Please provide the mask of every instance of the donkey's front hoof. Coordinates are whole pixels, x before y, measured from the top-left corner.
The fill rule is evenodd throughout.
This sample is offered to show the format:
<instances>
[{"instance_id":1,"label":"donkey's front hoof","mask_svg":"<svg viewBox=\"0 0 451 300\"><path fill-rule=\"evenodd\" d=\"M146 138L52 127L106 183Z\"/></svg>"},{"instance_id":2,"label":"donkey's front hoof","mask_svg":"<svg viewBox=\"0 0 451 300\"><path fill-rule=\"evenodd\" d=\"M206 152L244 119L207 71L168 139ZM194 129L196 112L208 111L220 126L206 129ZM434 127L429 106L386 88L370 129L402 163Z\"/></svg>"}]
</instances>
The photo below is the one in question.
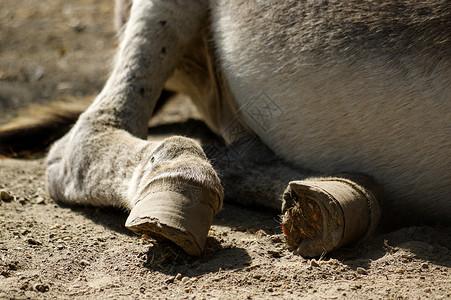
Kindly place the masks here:
<instances>
[{"instance_id":1,"label":"donkey's front hoof","mask_svg":"<svg viewBox=\"0 0 451 300\"><path fill-rule=\"evenodd\" d=\"M198 188L193 191L192 186L190 190L180 191L161 191L152 193L139 200L131 211L125 225L129 229L138 234L146 234L158 238L162 237L170 240L183 248L186 253L199 257L202 253L208 233L214 217L221 205L221 199L214 193L210 191Z\"/></svg>"},{"instance_id":2,"label":"donkey's front hoof","mask_svg":"<svg viewBox=\"0 0 451 300\"><path fill-rule=\"evenodd\" d=\"M356 241L371 234L377 226L380 216L380 208L376 198L380 198L381 194L372 180L365 176L352 174L346 178L352 178L352 180L337 177L321 178L290 182L283 196L282 225L288 247L304 257L315 257L329 252L351 242Z\"/></svg>"}]
</instances>

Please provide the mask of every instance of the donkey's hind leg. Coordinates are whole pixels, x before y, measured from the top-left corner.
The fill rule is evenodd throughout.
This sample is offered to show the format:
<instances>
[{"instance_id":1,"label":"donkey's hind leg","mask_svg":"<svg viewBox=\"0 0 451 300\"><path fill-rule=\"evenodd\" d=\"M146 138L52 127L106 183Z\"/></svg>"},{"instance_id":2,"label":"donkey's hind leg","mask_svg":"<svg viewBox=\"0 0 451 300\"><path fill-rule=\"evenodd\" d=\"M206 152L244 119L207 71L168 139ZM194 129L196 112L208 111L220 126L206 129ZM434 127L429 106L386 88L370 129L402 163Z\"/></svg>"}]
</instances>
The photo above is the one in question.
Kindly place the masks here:
<instances>
[{"instance_id":1,"label":"donkey's hind leg","mask_svg":"<svg viewBox=\"0 0 451 300\"><path fill-rule=\"evenodd\" d=\"M296 252L306 257L318 256L336 249L342 246L362 239L370 235L377 227L381 212L379 205L383 198L381 192L375 182L369 177L359 174L335 174L330 176L320 177L310 171L297 168L277 157L256 137L247 137L226 148L222 148L216 145L209 145L206 150L223 182L225 189L225 198L245 205L272 208L278 210L282 209L282 220L281 224L286 238L287 245Z\"/></svg>"}]
</instances>

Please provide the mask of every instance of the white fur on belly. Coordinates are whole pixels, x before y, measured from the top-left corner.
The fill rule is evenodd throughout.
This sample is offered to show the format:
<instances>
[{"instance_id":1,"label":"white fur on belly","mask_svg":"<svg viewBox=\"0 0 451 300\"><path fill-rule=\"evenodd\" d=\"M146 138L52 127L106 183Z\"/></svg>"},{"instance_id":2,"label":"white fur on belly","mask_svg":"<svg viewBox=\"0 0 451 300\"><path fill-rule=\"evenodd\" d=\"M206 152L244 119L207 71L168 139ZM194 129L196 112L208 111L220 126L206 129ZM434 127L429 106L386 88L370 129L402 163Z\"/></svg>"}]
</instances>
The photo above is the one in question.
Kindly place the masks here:
<instances>
[{"instance_id":1,"label":"white fur on belly","mask_svg":"<svg viewBox=\"0 0 451 300\"><path fill-rule=\"evenodd\" d=\"M216 37L221 67L225 74L238 107L242 107L240 117L273 151L299 166L321 172L361 172L371 175L382 185L394 207L446 218L451 212L451 113L450 62L431 59L426 55L411 57L401 55L395 59L388 57L349 57L322 64L318 57L308 56L294 59L281 53L256 52L250 45L251 41L243 39L237 24L224 15L216 20ZM270 106L269 111L261 104ZM267 117L258 117L260 112Z\"/></svg>"}]
</instances>

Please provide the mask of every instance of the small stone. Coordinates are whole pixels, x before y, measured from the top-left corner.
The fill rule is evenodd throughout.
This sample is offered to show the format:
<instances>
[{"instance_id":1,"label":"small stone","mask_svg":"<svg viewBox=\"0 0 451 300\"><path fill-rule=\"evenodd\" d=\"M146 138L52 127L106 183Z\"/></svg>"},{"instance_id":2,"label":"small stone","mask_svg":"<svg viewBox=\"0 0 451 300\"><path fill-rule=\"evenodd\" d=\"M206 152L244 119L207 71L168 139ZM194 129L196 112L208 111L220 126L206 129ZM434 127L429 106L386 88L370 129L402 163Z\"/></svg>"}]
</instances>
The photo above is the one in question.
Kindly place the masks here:
<instances>
[{"instance_id":1,"label":"small stone","mask_svg":"<svg viewBox=\"0 0 451 300\"><path fill-rule=\"evenodd\" d=\"M0 199L5 202L9 202L13 200L14 198L10 193L4 190L1 190L0 193Z\"/></svg>"},{"instance_id":2,"label":"small stone","mask_svg":"<svg viewBox=\"0 0 451 300\"><path fill-rule=\"evenodd\" d=\"M279 258L283 256L281 252L279 251L268 250L268 254L272 257L275 258Z\"/></svg>"},{"instance_id":3,"label":"small stone","mask_svg":"<svg viewBox=\"0 0 451 300\"><path fill-rule=\"evenodd\" d=\"M183 277L181 280L182 283L185 284L191 279L188 277Z\"/></svg>"},{"instance_id":4,"label":"small stone","mask_svg":"<svg viewBox=\"0 0 451 300\"><path fill-rule=\"evenodd\" d=\"M62 225L57 223L56 223L52 225L51 224L50 229L57 229L62 227Z\"/></svg>"},{"instance_id":5,"label":"small stone","mask_svg":"<svg viewBox=\"0 0 451 300\"><path fill-rule=\"evenodd\" d=\"M429 288L425 288L423 291L427 293L430 293L431 291L431 289Z\"/></svg>"},{"instance_id":6,"label":"small stone","mask_svg":"<svg viewBox=\"0 0 451 300\"><path fill-rule=\"evenodd\" d=\"M20 287L21 290L28 290L30 289L29 282L25 282L21 284Z\"/></svg>"},{"instance_id":7,"label":"small stone","mask_svg":"<svg viewBox=\"0 0 451 300\"><path fill-rule=\"evenodd\" d=\"M267 236L267 233L262 229L258 230L255 232L255 234L256 236L261 238Z\"/></svg>"},{"instance_id":8,"label":"small stone","mask_svg":"<svg viewBox=\"0 0 451 300\"><path fill-rule=\"evenodd\" d=\"M39 241L32 238L30 238L26 241L31 245L40 245L43 244Z\"/></svg>"},{"instance_id":9,"label":"small stone","mask_svg":"<svg viewBox=\"0 0 451 300\"><path fill-rule=\"evenodd\" d=\"M180 280L184 277L183 276L181 273L178 273L175 277L175 279Z\"/></svg>"},{"instance_id":10,"label":"small stone","mask_svg":"<svg viewBox=\"0 0 451 300\"><path fill-rule=\"evenodd\" d=\"M361 267L358 267L356 270L358 274L364 275L368 275L368 271Z\"/></svg>"},{"instance_id":11,"label":"small stone","mask_svg":"<svg viewBox=\"0 0 451 300\"><path fill-rule=\"evenodd\" d=\"M280 235L274 235L270 237L270 240L272 243L279 244L284 242L283 234L278 234Z\"/></svg>"},{"instance_id":12,"label":"small stone","mask_svg":"<svg viewBox=\"0 0 451 300\"><path fill-rule=\"evenodd\" d=\"M17 201L22 205L26 205L29 200L28 199L23 197L19 197L18 199L17 197Z\"/></svg>"},{"instance_id":13,"label":"small stone","mask_svg":"<svg viewBox=\"0 0 451 300\"><path fill-rule=\"evenodd\" d=\"M82 266L89 266L90 264L90 262L86 260L81 260L80 263Z\"/></svg>"},{"instance_id":14,"label":"small stone","mask_svg":"<svg viewBox=\"0 0 451 300\"><path fill-rule=\"evenodd\" d=\"M168 283L173 283L175 280L175 276L172 276L164 282Z\"/></svg>"},{"instance_id":15,"label":"small stone","mask_svg":"<svg viewBox=\"0 0 451 300\"><path fill-rule=\"evenodd\" d=\"M36 197L34 201L36 205L37 204L45 204L45 201L43 197L41 196L37 196L39 197Z\"/></svg>"},{"instance_id":16,"label":"small stone","mask_svg":"<svg viewBox=\"0 0 451 300\"><path fill-rule=\"evenodd\" d=\"M310 262L310 266L313 267L320 267L320 266L316 260L312 259Z\"/></svg>"},{"instance_id":17,"label":"small stone","mask_svg":"<svg viewBox=\"0 0 451 300\"><path fill-rule=\"evenodd\" d=\"M9 263L8 266L9 270L16 271L18 270L18 263L16 260L15 262Z\"/></svg>"},{"instance_id":18,"label":"small stone","mask_svg":"<svg viewBox=\"0 0 451 300\"><path fill-rule=\"evenodd\" d=\"M35 290L36 290L42 293L50 291L49 290L49 286L45 284L37 284L34 286Z\"/></svg>"},{"instance_id":19,"label":"small stone","mask_svg":"<svg viewBox=\"0 0 451 300\"><path fill-rule=\"evenodd\" d=\"M86 26L82 24L81 23L79 20L75 20L75 19L69 22L69 26L76 32L79 33L83 32L86 28Z\"/></svg>"},{"instance_id":20,"label":"small stone","mask_svg":"<svg viewBox=\"0 0 451 300\"><path fill-rule=\"evenodd\" d=\"M0 276L1 275L5 277L9 277L10 276L10 272L4 270L0 272Z\"/></svg>"}]
</instances>

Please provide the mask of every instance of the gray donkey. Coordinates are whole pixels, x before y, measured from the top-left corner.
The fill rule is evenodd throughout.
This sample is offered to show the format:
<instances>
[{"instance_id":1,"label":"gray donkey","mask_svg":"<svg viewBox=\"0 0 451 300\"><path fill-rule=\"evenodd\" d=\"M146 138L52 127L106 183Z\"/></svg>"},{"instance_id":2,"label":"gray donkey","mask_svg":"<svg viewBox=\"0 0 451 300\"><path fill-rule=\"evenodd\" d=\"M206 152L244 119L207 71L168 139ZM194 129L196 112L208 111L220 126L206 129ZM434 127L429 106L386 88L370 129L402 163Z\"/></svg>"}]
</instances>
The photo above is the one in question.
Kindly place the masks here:
<instances>
[{"instance_id":1,"label":"gray donkey","mask_svg":"<svg viewBox=\"0 0 451 300\"><path fill-rule=\"evenodd\" d=\"M451 222L451 3L446 0L315 1L217 0L139 0L131 1L117 0L116 22L123 32L113 71L102 91L69 132L53 145L48 156L47 187L52 199L66 203L121 207L131 211L125 226L138 233L162 237L175 242L191 255L200 255L214 215L221 209L225 190L226 196L248 205L282 209L282 226L289 247L307 257L316 256L367 236L381 223ZM202 147L190 138L176 136L160 141L147 140L148 122L164 87L185 94L191 98L211 130L221 136L227 146L213 143Z\"/></svg>"}]
</instances>

